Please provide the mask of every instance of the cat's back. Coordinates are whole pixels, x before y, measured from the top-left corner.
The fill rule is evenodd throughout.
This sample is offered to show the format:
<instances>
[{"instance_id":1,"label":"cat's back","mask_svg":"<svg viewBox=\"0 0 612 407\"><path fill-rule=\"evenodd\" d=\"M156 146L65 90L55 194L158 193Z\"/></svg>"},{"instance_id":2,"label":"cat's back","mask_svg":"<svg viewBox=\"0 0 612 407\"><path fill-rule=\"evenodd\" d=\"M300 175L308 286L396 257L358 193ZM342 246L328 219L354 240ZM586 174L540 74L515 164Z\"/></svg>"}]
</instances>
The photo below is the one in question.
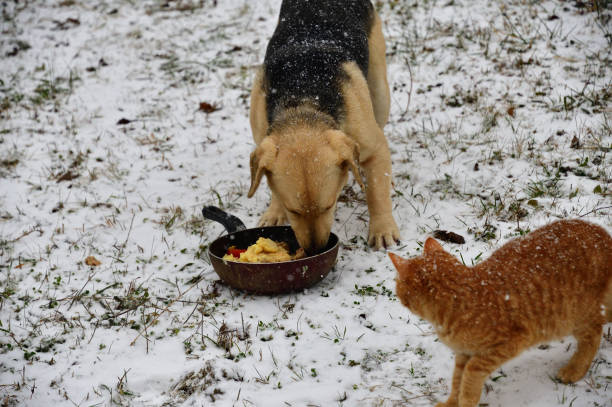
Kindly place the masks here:
<instances>
[{"instance_id":1,"label":"cat's back","mask_svg":"<svg viewBox=\"0 0 612 407\"><path fill-rule=\"evenodd\" d=\"M491 308L491 317L521 325L534 333L534 340L566 335L576 324L589 315L601 314L601 308L606 292L612 288L612 238L603 227L580 220L561 220L538 229L521 238L510 241L495 252L491 257L474 268L478 275L487 279L488 290L485 295L497 306Z\"/></svg>"},{"instance_id":2,"label":"cat's back","mask_svg":"<svg viewBox=\"0 0 612 407\"><path fill-rule=\"evenodd\" d=\"M510 272L523 272L529 275L545 277L551 275L560 276L565 273L584 274L595 276L609 275L612 270L612 238L603 227L581 220L561 220L549 224L534 231L523 237L509 242L496 251L488 260L489 264L501 263Z\"/></svg>"}]
</instances>

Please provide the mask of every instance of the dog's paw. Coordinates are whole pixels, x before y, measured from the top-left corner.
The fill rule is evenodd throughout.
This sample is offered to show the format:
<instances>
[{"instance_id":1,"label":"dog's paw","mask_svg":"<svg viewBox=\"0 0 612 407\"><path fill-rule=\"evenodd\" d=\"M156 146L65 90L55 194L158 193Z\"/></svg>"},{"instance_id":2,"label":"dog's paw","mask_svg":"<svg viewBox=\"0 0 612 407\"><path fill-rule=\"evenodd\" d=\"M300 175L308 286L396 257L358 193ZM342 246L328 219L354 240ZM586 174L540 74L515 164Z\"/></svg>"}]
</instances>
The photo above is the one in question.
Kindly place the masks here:
<instances>
[{"instance_id":1,"label":"dog's paw","mask_svg":"<svg viewBox=\"0 0 612 407\"><path fill-rule=\"evenodd\" d=\"M384 248L391 247L399 241L400 235L399 230L391 214L387 216L373 217L370 221L370 227L368 241L369 245L373 247L377 250Z\"/></svg>"},{"instance_id":2,"label":"dog's paw","mask_svg":"<svg viewBox=\"0 0 612 407\"><path fill-rule=\"evenodd\" d=\"M259 221L258 226L278 226L287 224L288 221L284 211L277 211L268 209L262 216Z\"/></svg>"}]
</instances>

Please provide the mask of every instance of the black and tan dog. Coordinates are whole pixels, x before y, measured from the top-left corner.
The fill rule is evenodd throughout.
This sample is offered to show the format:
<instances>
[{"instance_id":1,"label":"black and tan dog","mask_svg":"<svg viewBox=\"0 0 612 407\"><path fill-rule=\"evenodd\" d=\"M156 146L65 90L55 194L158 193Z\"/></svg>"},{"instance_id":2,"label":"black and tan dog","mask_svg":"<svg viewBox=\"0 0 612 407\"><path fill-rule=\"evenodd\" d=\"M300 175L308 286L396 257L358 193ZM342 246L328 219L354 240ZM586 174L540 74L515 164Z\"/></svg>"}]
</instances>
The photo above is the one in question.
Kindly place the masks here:
<instances>
[{"instance_id":1,"label":"black and tan dog","mask_svg":"<svg viewBox=\"0 0 612 407\"><path fill-rule=\"evenodd\" d=\"M260 226L290 223L301 246L309 253L325 247L330 233L338 197L351 172L366 193L370 219L368 243L377 248L392 245L399 237L399 230L392 215L390 151L382 130L389 117L390 94L386 75L385 48L380 19L369 0L283 0L278 25L268 45L264 62L255 79L251 95L250 123L257 147L251 155L251 183L248 197L254 194L265 174L272 193L270 205L260 221ZM365 171L367 189L362 181L358 165Z\"/></svg>"}]
</instances>

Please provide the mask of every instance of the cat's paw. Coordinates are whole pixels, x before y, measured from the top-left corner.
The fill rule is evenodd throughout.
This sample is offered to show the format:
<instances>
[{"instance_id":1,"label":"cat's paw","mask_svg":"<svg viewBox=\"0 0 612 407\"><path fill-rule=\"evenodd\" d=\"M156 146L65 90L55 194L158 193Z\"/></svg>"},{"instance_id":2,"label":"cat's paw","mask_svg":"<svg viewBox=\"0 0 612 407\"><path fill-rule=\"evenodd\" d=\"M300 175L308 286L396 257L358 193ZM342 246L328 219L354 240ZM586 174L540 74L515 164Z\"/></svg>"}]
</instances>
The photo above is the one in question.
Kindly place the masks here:
<instances>
[{"instance_id":1,"label":"cat's paw","mask_svg":"<svg viewBox=\"0 0 612 407\"><path fill-rule=\"evenodd\" d=\"M558 371L557 377L561 382L567 384L576 382L582 378L587 372L582 369L577 369L573 366L565 366Z\"/></svg>"},{"instance_id":2,"label":"cat's paw","mask_svg":"<svg viewBox=\"0 0 612 407\"><path fill-rule=\"evenodd\" d=\"M440 402L435 405L435 407L457 407L458 405L456 401L447 401L445 402Z\"/></svg>"}]
</instances>

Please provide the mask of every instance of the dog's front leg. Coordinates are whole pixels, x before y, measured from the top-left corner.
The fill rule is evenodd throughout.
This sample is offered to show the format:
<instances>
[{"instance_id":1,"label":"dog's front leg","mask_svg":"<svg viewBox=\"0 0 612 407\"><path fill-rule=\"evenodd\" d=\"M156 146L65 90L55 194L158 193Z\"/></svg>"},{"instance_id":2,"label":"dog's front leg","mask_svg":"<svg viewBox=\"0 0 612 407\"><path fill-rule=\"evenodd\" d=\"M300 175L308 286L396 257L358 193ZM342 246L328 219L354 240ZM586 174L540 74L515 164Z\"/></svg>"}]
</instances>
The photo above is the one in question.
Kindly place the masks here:
<instances>
[{"instance_id":1,"label":"dog's front leg","mask_svg":"<svg viewBox=\"0 0 612 407\"><path fill-rule=\"evenodd\" d=\"M400 236L398 228L392 214L391 187L392 183L391 174L391 162L389 149L385 141L384 146L380 146L378 151L361 164L366 176L366 197L370 219L368 243L378 250L384 247L390 247L398 241Z\"/></svg>"},{"instance_id":2,"label":"dog's front leg","mask_svg":"<svg viewBox=\"0 0 612 407\"><path fill-rule=\"evenodd\" d=\"M344 129L351 138L357 142L360 148L360 163L365 172L366 178L366 194L370 220L368 243L378 249L391 246L400 238L399 230L392 215L391 188L391 160L389 148L382 129L376 121L367 83L355 62L344 64L344 69L349 79L343 86L345 113Z\"/></svg>"},{"instance_id":3,"label":"dog's front leg","mask_svg":"<svg viewBox=\"0 0 612 407\"><path fill-rule=\"evenodd\" d=\"M271 200L268 208L265 213L261 217L259 222L259 226L270 226L283 225L287 224L287 219L285 210L279 199L274 192L271 192Z\"/></svg>"}]
</instances>

